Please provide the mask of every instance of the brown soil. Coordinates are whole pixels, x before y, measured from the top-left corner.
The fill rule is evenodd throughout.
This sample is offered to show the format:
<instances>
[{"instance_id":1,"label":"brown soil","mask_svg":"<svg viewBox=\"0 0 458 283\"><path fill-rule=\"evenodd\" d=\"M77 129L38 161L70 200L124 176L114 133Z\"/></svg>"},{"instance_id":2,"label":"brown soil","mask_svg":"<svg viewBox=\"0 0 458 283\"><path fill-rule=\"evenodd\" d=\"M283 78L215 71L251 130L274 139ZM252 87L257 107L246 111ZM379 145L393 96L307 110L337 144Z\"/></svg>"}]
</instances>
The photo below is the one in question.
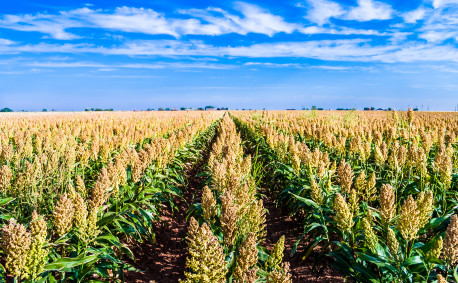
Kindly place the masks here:
<instances>
[{"instance_id":1,"label":"brown soil","mask_svg":"<svg viewBox=\"0 0 458 283\"><path fill-rule=\"evenodd\" d=\"M187 247L185 240L187 229L186 213L189 207L197 201L195 196L200 197L201 187L205 178L199 175L203 170L208 158L208 150L197 164L187 166L186 173L188 184L183 190L183 197L175 197L174 201L179 211L171 212L169 207L164 208L160 222L155 224L156 237L157 243L155 247L150 244L134 244L130 246L136 258L136 262L129 262L141 272L126 271L125 276L126 282L176 282L180 279L184 279L184 275L187 252ZM289 255L293 246L301 234L300 225L277 208L274 203L273 197L268 197L264 200L264 206L269 212L266 216L267 236L264 244L270 251L280 236L285 235L285 245L284 260L290 263L293 282L344 282L343 277L329 267L326 262L320 264L318 269L323 268L323 272L317 276L317 271L313 270L316 254L312 253L305 261L301 261L301 253L304 249L304 243L300 244L294 256Z\"/></svg>"},{"instance_id":2,"label":"brown soil","mask_svg":"<svg viewBox=\"0 0 458 283\"><path fill-rule=\"evenodd\" d=\"M176 197L174 201L179 210L173 214L168 207L164 212L160 222L155 225L154 229L156 233L156 245L154 246L148 243L138 244L131 247L136 259L135 262L129 262L135 267L141 272L135 272L131 271L125 272L125 278L126 282L178 282L178 279L183 277L183 271L185 270L186 252L186 243L183 241L186 235L187 225L185 219L186 212L190 203L188 199L183 199Z\"/></svg>"},{"instance_id":3,"label":"brown soil","mask_svg":"<svg viewBox=\"0 0 458 283\"><path fill-rule=\"evenodd\" d=\"M331 282L335 283L340 282L345 282L344 278L336 271L330 268L327 262L320 262L314 271L313 268L318 251L320 247L317 247L305 261L302 262L301 255L304 250L305 243L301 242L298 247L295 254L291 256L291 249L302 234L301 226L297 224L297 221L292 219L279 209L275 205L271 197L268 197L263 200L265 208L269 211L266 216L267 236L265 242L267 249L271 250L280 237L283 235L285 236L285 242L284 261L290 262L290 268L293 282ZM323 272L319 275L317 270L323 269Z\"/></svg>"},{"instance_id":4,"label":"brown soil","mask_svg":"<svg viewBox=\"0 0 458 283\"><path fill-rule=\"evenodd\" d=\"M173 212L166 206L162 212L161 221L155 224L153 228L156 233L156 246L146 243L130 246L136 259L135 262L128 262L141 272L137 272L129 271L125 272L125 282L149 282L166 283L177 282L184 277L186 258L188 254L185 240L188 224L186 220L187 212L189 208L192 204L197 202L196 197L200 197L201 187L204 182L205 177L199 175L204 169L208 159L209 151L215 139L214 138L207 151L203 153L203 158L195 164L187 164L186 170L186 176L188 184L185 188L181 188L183 192L183 197L175 197L174 200L178 210Z\"/></svg>"}]
</instances>

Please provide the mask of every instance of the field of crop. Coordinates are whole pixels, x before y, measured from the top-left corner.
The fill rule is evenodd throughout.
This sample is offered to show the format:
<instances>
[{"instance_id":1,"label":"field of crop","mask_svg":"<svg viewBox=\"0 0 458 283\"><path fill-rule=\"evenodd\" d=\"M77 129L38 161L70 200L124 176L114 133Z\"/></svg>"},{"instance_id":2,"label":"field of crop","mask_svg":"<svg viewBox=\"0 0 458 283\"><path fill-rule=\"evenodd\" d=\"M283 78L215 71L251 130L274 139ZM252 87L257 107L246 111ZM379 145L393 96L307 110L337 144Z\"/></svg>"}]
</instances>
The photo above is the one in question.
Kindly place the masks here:
<instances>
[{"instance_id":1,"label":"field of crop","mask_svg":"<svg viewBox=\"0 0 458 283\"><path fill-rule=\"evenodd\" d=\"M175 112L51 113L0 114L0 213L1 235L0 258L0 281L8 282L273 282L458 282L458 114L445 112L375 111L181 111Z\"/></svg>"}]
</instances>

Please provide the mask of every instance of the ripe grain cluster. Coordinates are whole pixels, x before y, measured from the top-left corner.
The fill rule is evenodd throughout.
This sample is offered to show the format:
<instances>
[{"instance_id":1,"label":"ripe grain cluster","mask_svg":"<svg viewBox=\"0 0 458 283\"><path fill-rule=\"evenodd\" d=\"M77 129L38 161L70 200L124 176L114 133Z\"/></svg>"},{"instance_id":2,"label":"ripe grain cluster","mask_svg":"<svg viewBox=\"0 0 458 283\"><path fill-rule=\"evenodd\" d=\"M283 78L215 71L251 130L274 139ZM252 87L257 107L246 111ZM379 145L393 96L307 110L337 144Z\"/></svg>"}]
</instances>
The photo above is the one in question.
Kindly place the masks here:
<instances>
[{"instance_id":1,"label":"ripe grain cluster","mask_svg":"<svg viewBox=\"0 0 458 283\"><path fill-rule=\"evenodd\" d=\"M417 112L409 111L382 112L328 111L141 112L17 114L0 114L0 278L13 278L17 281L42 282L124 281L126 271L143 272L134 268L136 255L130 247L147 241L154 249L157 244L155 228L165 210L176 211L176 198L183 198L186 192L194 196L186 213L187 232L183 239L186 258L179 282L292 282L298 279L293 268L313 262L313 274L320 278L322 267L331 265L341 276L359 282L458 282L458 116L453 113ZM268 219L272 215L264 206L266 198L297 226L295 235L270 230ZM199 177L190 173L206 155ZM301 252L293 266L284 255ZM189 178L203 180L197 188L188 186ZM269 247L266 239L275 232L278 237Z\"/></svg>"},{"instance_id":2,"label":"ripe grain cluster","mask_svg":"<svg viewBox=\"0 0 458 283\"><path fill-rule=\"evenodd\" d=\"M238 112L233 113L244 136L259 145L265 157L265 165L270 175L265 180L272 185L269 190L277 196L278 204L289 208L289 213L301 220L297 224L303 226L303 233L296 245L305 245L304 258L313 250L319 250L320 258L327 258L343 275L361 282L429 282L438 280L453 282L458 280L457 268L458 236L457 230L458 186L458 146L456 137L458 133L458 116L454 113L414 112L410 111L372 112L338 111L308 111Z\"/></svg>"}]
</instances>

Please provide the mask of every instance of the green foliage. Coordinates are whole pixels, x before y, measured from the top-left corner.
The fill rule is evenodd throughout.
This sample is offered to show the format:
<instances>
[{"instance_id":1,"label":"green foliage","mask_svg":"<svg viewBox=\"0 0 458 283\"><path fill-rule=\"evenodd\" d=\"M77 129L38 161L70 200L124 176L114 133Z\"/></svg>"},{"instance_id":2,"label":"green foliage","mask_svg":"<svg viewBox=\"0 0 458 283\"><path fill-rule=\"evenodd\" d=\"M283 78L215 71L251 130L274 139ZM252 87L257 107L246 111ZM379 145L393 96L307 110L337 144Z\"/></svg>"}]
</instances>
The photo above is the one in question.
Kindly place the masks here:
<instances>
[{"instance_id":1,"label":"green foliage","mask_svg":"<svg viewBox=\"0 0 458 283\"><path fill-rule=\"evenodd\" d=\"M276 124L259 118L243 121L244 118L234 117L236 124L248 146L255 145L261 156L265 172L261 183L277 196L278 204L288 209L289 213L299 219L304 228L302 233L292 250L294 254L299 244L304 243L305 247L301 257L305 260L318 246L320 251L317 260L327 259L344 275L352 278L359 282L428 282L436 280L436 273L447 274L449 282L456 282L456 267L447 265L443 258L430 256L439 237L443 237L451 216L457 211L458 204L456 175L453 175L451 189L445 190L440 177L433 168L434 158L438 153L438 148L432 148L428 158L429 183L425 186L425 179L406 167L394 169L386 164L378 165L372 157L363 162L348 150L350 144L346 143L346 151L344 155L321 141L301 134L294 135L295 141L305 143L311 151L316 149L329 154L330 162L339 163L343 158L350 164L357 177L362 170L366 172L375 172L378 188L384 183L394 184L397 192L396 211L400 213L402 204L410 194L418 198L420 192L432 191L434 196L432 215L428 215L426 224L419 229L416 235L416 240L408 242L401 237L396 219L388 228L381 220L378 199L372 200L361 198L357 201L353 217L354 225L349 233L342 233L338 228L335 209L333 204L336 193L343 193L334 173L329 166L325 175L318 172L318 168L302 163L299 171L293 169L293 157L287 154L287 159L280 158L279 153L272 149L262 132L262 127L273 127L278 134L283 133L283 129L276 128ZM363 228L362 222L370 213L370 226L376 237L376 249L371 248L368 243L369 234ZM399 246L399 254L392 254L387 237L387 228L393 229ZM359 117L352 111L344 114L343 123L349 128L355 127L359 122ZM319 205L313 200L311 179L315 179L322 195L322 201ZM351 194L345 194L348 205L351 205ZM316 119L317 115L313 113L304 119ZM401 120L399 126L409 128L405 121ZM405 144L409 144L409 140L400 140Z\"/></svg>"}]
</instances>

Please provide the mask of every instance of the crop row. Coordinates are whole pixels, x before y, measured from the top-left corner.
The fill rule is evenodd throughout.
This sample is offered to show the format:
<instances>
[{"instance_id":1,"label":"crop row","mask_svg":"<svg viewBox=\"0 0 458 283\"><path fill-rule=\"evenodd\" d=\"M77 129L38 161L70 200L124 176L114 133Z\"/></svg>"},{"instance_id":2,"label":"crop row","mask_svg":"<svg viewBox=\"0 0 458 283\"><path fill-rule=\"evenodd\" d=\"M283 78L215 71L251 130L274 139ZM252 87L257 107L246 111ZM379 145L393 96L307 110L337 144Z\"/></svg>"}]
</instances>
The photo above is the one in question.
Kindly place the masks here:
<instances>
[{"instance_id":1,"label":"crop row","mask_svg":"<svg viewBox=\"0 0 458 283\"><path fill-rule=\"evenodd\" d=\"M209 130L209 125L221 115L214 113L205 114L195 113L185 115L137 113L117 113L101 115L63 114L47 116L9 116L2 121L1 189L2 219L7 221L2 228L3 275L26 281L69 281L76 282L99 279L110 280L122 280L124 270L131 268L123 259L134 256L126 243L134 241L154 241L155 236L151 224L158 219L160 204L164 202L172 203L171 196L177 194L176 183L180 181L181 159L185 158L184 151Z\"/></svg>"},{"instance_id":2,"label":"crop row","mask_svg":"<svg viewBox=\"0 0 458 283\"><path fill-rule=\"evenodd\" d=\"M456 135L458 128L456 115L444 113L420 114L403 112L365 114L350 112L326 112L322 114L311 112L307 115L290 112L235 113L237 123L245 138L259 147L263 158L271 190L277 197L278 204L289 208L289 213L298 217L298 225L303 225L303 233L296 245L306 244L304 255L305 259L317 246L322 254L317 259L326 258L343 274L360 282L419 282L426 281L457 282L458 238L458 217L456 213L458 205L457 178L457 150Z\"/></svg>"}]
</instances>

